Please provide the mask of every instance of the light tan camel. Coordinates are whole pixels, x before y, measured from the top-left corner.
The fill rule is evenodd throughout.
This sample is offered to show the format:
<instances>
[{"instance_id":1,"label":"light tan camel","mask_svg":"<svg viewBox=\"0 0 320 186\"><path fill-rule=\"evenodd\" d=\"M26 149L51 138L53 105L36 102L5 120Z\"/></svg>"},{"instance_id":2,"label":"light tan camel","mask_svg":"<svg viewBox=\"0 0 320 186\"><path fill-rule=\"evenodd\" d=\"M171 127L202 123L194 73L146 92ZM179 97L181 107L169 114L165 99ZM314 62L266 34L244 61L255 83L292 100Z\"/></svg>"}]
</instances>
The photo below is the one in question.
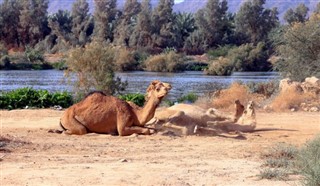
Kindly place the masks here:
<instances>
[{"instance_id":1,"label":"light tan camel","mask_svg":"<svg viewBox=\"0 0 320 186\"><path fill-rule=\"evenodd\" d=\"M100 92L95 92L89 95L82 101L68 108L65 112L60 121L60 124L63 129L65 134L74 134L81 135L89 132L109 134L117 134L121 136L130 135L134 133L147 135L155 132L148 128L143 127L149 120L153 118L156 109L160 103L164 96L166 96L171 88L170 84L157 81L153 81L147 89L146 102L143 108L137 107L115 97L105 95Z\"/></svg>"},{"instance_id":2,"label":"light tan camel","mask_svg":"<svg viewBox=\"0 0 320 186\"><path fill-rule=\"evenodd\" d=\"M224 132L252 132L255 130L256 126L256 115L253 101L249 101L246 107L246 108L240 118L236 122L234 121L227 121L229 120L223 121L216 121L208 122L208 126L209 125L215 129L220 130Z\"/></svg>"},{"instance_id":3,"label":"light tan camel","mask_svg":"<svg viewBox=\"0 0 320 186\"><path fill-rule=\"evenodd\" d=\"M254 129L255 125L255 113L253 105L253 102L249 102L246 111L242 105L237 99L235 102L235 114L232 116L227 115L212 108L205 110L197 106L184 104L179 104L168 108L161 111L156 112L155 117L153 120L156 129L161 130L173 130L184 135L200 134L209 135L219 135L223 133L234 132L245 132ZM245 124L250 123L250 128Z\"/></svg>"},{"instance_id":4,"label":"light tan camel","mask_svg":"<svg viewBox=\"0 0 320 186\"><path fill-rule=\"evenodd\" d=\"M160 130L168 128L177 131L183 135L189 135L193 134L194 129L197 124L200 127L207 127L207 122L212 121L216 121L231 120L234 118L231 116L223 113L213 108L210 108L206 110L200 107L194 105L186 104L177 104L168 108L160 109L155 113L155 117L147 124L150 124L158 130Z\"/></svg>"}]
</instances>

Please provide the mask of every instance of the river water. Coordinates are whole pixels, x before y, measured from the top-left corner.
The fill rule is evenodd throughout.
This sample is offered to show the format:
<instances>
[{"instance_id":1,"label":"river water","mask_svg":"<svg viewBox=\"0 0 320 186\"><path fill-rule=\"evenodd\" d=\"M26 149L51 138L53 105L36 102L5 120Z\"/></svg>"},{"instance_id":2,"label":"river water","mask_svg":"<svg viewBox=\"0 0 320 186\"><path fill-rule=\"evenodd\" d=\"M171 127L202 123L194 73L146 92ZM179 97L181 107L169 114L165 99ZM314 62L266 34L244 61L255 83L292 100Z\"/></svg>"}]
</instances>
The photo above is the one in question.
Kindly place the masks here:
<instances>
[{"instance_id":1,"label":"river water","mask_svg":"<svg viewBox=\"0 0 320 186\"><path fill-rule=\"evenodd\" d=\"M154 80L158 80L170 83L173 87L169 95L169 99L174 99L190 93L194 93L198 95L202 95L216 90L219 88L226 87L234 82L241 81L245 83L252 82L266 82L279 79L278 73L272 72L239 72L235 73L230 76L209 76L205 75L201 72L195 71L189 71L181 73L168 73L148 72L137 71L133 72L126 72L116 73L116 76L120 77L124 81L128 81L128 86L125 93L144 93L150 82ZM24 87L32 87L36 89L45 89L51 91L72 91L72 83L70 84L64 77L64 72L56 70L14 70L10 71L0 71L0 91L7 91Z\"/></svg>"}]
</instances>

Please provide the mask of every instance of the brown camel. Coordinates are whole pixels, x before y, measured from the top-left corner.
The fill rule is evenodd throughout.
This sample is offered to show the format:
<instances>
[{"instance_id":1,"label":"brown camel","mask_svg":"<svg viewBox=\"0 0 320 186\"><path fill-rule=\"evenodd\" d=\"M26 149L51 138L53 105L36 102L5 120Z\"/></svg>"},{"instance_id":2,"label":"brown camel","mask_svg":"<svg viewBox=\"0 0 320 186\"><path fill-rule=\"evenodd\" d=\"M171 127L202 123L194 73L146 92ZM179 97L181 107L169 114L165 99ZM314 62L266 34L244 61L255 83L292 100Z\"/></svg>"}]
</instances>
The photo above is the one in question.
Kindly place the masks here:
<instances>
[{"instance_id":1,"label":"brown camel","mask_svg":"<svg viewBox=\"0 0 320 186\"><path fill-rule=\"evenodd\" d=\"M108 134L117 134L121 136L131 135L135 133L140 134L152 134L154 131L148 128L143 127L149 120L153 118L156 109L160 103L164 96L166 96L171 88L170 84L157 81L153 81L147 89L146 102L143 108L137 107L115 97L105 95L99 92L95 92L87 96L84 100L68 108L65 112L60 121L60 124L63 129L65 134L73 134L82 135L90 132Z\"/></svg>"}]
</instances>

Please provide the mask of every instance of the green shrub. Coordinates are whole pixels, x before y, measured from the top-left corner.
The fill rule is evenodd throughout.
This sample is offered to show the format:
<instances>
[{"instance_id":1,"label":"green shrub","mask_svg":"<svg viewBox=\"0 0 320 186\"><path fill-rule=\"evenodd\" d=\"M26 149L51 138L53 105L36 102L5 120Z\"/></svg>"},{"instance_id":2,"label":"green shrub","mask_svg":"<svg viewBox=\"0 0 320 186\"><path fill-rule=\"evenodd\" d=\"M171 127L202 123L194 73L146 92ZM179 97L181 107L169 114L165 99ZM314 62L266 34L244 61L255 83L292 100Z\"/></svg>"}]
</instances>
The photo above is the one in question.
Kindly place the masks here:
<instances>
[{"instance_id":1,"label":"green shrub","mask_svg":"<svg viewBox=\"0 0 320 186\"><path fill-rule=\"evenodd\" d=\"M67 59L68 73L66 73L67 77L72 78L72 72L76 75L77 79L74 85L75 91L79 98L80 96L88 94L92 90L96 90L101 91L107 94L112 95L120 92L124 90L127 85L127 82L122 82L120 78L116 77L114 72L115 68L115 50L112 46L104 45L100 43L93 42L89 44L84 47L79 47L72 50L69 55Z\"/></svg>"},{"instance_id":2,"label":"green shrub","mask_svg":"<svg viewBox=\"0 0 320 186\"><path fill-rule=\"evenodd\" d=\"M0 109L21 109L27 107L46 108L58 105L65 108L70 106L73 102L71 94L66 92L61 92L51 93L46 90L35 90L31 88L20 88L22 89L18 89L11 91L2 93L0 96Z\"/></svg>"},{"instance_id":3,"label":"green shrub","mask_svg":"<svg viewBox=\"0 0 320 186\"><path fill-rule=\"evenodd\" d=\"M183 56L174 52L175 51L170 51L170 52L152 56L148 57L146 61L144 63L144 69L148 71L161 72L179 72L184 70Z\"/></svg>"},{"instance_id":4,"label":"green shrub","mask_svg":"<svg viewBox=\"0 0 320 186\"><path fill-rule=\"evenodd\" d=\"M177 102L181 103L184 102L194 103L198 98L198 96L196 94L192 93L188 93L188 94L183 96L179 98L178 98Z\"/></svg>"},{"instance_id":5,"label":"green shrub","mask_svg":"<svg viewBox=\"0 0 320 186\"><path fill-rule=\"evenodd\" d=\"M116 51L115 58L116 70L119 71L129 71L136 70L138 65L138 61L135 60L135 58L134 53L125 48L121 48Z\"/></svg>"},{"instance_id":6,"label":"green shrub","mask_svg":"<svg viewBox=\"0 0 320 186\"><path fill-rule=\"evenodd\" d=\"M63 59L59 61L51 64L54 69L61 70L66 70L67 69L67 65L65 60Z\"/></svg>"},{"instance_id":7,"label":"green shrub","mask_svg":"<svg viewBox=\"0 0 320 186\"><path fill-rule=\"evenodd\" d=\"M232 64L228 58L220 57L216 60L212 61L212 62L204 72L208 75L215 75L222 76L231 75L231 72L232 74L234 68Z\"/></svg>"},{"instance_id":8,"label":"green shrub","mask_svg":"<svg viewBox=\"0 0 320 186\"><path fill-rule=\"evenodd\" d=\"M29 47L27 47L24 54L25 54L26 59L31 63L42 63L44 62L44 58L43 53L37 50L33 49Z\"/></svg>"},{"instance_id":9,"label":"green shrub","mask_svg":"<svg viewBox=\"0 0 320 186\"><path fill-rule=\"evenodd\" d=\"M320 184L320 135L318 135L315 139L307 143L306 146L301 149L299 154L297 163L299 168L299 173L303 175L303 183L304 185L313 186L319 186Z\"/></svg>"},{"instance_id":10,"label":"green shrub","mask_svg":"<svg viewBox=\"0 0 320 186\"><path fill-rule=\"evenodd\" d=\"M209 57L209 58L213 60L219 58L219 57L223 57L227 56L228 53L230 49L236 48L234 47L236 46L228 45L224 45L226 46L221 46L218 48L209 50L207 53L207 54Z\"/></svg>"},{"instance_id":11,"label":"green shrub","mask_svg":"<svg viewBox=\"0 0 320 186\"><path fill-rule=\"evenodd\" d=\"M120 95L119 98L126 101L130 101L141 107L144 105L145 101L145 96L143 94L135 93L137 94L130 93L132 94L128 93L130 94Z\"/></svg>"}]
</instances>

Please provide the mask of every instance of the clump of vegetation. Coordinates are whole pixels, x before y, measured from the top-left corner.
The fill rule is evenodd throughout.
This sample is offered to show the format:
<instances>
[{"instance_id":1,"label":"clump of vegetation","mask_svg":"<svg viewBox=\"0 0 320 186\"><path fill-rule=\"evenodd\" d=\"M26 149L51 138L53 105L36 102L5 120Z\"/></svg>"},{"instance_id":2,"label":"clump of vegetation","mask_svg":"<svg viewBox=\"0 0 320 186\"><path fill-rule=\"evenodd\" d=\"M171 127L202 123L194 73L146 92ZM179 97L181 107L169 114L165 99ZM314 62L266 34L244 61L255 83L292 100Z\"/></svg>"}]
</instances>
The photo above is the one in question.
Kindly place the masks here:
<instances>
[{"instance_id":1,"label":"clump of vegetation","mask_svg":"<svg viewBox=\"0 0 320 186\"><path fill-rule=\"evenodd\" d=\"M196 94L192 93L187 93L189 94L184 95L176 100L178 101L176 102L181 103L185 102L190 103L195 103L193 102L197 101L198 97Z\"/></svg>"},{"instance_id":2,"label":"clump of vegetation","mask_svg":"<svg viewBox=\"0 0 320 186\"><path fill-rule=\"evenodd\" d=\"M51 64L54 69L61 70L66 70L67 68L66 60L64 59L62 59L57 62L55 62Z\"/></svg>"},{"instance_id":3,"label":"clump of vegetation","mask_svg":"<svg viewBox=\"0 0 320 186\"><path fill-rule=\"evenodd\" d=\"M78 97L80 98L87 94L92 90L96 90L101 91L107 94L111 95L122 92L128 84L126 82L122 82L120 78L115 76L114 70L115 64L115 49L110 46L101 44L101 43L94 42L82 47L76 48L71 51L69 56L67 59L68 70L67 77L71 77L71 73L75 73L77 79L75 85L75 91Z\"/></svg>"},{"instance_id":4,"label":"clump of vegetation","mask_svg":"<svg viewBox=\"0 0 320 186\"><path fill-rule=\"evenodd\" d=\"M219 91L213 99L212 103L215 108L229 108L234 105L234 101L238 99L241 103L245 103L247 100L249 96L249 92L248 87L239 83L232 83L229 88Z\"/></svg>"},{"instance_id":5,"label":"clump of vegetation","mask_svg":"<svg viewBox=\"0 0 320 186\"><path fill-rule=\"evenodd\" d=\"M272 109L275 111L282 111L294 108L299 108L301 103L305 102L305 101L314 99L314 97L313 95L305 94L302 92L297 91L294 87L290 88L289 88L285 91L280 91L280 92L273 100L271 104Z\"/></svg>"},{"instance_id":6,"label":"clump of vegetation","mask_svg":"<svg viewBox=\"0 0 320 186\"><path fill-rule=\"evenodd\" d=\"M300 81L304 80L307 77L313 76L320 77L320 54L320 30L318 25L320 24L320 16L319 12L311 15L310 19L303 23L299 22L292 23L292 26L285 30L278 40L275 44L280 44L276 46L281 58L278 62L274 64L274 68L279 71L285 76L293 80Z\"/></svg>"},{"instance_id":7,"label":"clump of vegetation","mask_svg":"<svg viewBox=\"0 0 320 186\"><path fill-rule=\"evenodd\" d=\"M115 60L116 70L119 71L129 71L136 70L138 65L138 61L136 61L134 53L125 48L121 48L117 50L115 56Z\"/></svg>"},{"instance_id":8,"label":"clump of vegetation","mask_svg":"<svg viewBox=\"0 0 320 186\"><path fill-rule=\"evenodd\" d=\"M265 163L262 165L266 168L262 170L261 169L259 176L262 179L268 179L283 180L288 179L289 175L294 173L295 171L295 162L299 151L295 146L281 143L282 144L278 144L270 149L268 153L264 155L264 158L266 158Z\"/></svg>"},{"instance_id":9,"label":"clump of vegetation","mask_svg":"<svg viewBox=\"0 0 320 186\"><path fill-rule=\"evenodd\" d=\"M267 98L268 98L275 93L279 91L279 82L277 81L271 81L269 82L263 82L259 83L251 82L246 84L250 90L251 93L255 93L263 95Z\"/></svg>"},{"instance_id":10,"label":"clump of vegetation","mask_svg":"<svg viewBox=\"0 0 320 186\"><path fill-rule=\"evenodd\" d=\"M235 48L235 46L229 45L224 45L226 46L221 46L213 50L209 50L207 53L210 59L214 60L220 58L220 57L224 57L227 56L227 55L229 51L230 50L234 48Z\"/></svg>"},{"instance_id":11,"label":"clump of vegetation","mask_svg":"<svg viewBox=\"0 0 320 186\"><path fill-rule=\"evenodd\" d=\"M316 138L309 142L301 149L297 159L298 169L299 173L303 176L303 184L305 185L312 186L316 186L320 185L320 163L319 165L320 159L320 136L319 134Z\"/></svg>"},{"instance_id":12,"label":"clump of vegetation","mask_svg":"<svg viewBox=\"0 0 320 186\"><path fill-rule=\"evenodd\" d=\"M212 75L229 75L233 72L238 71L240 72L245 71L265 71L271 69L271 65L267 60L269 56L264 43L262 41L256 45L252 43L242 45L236 48L230 49L225 57L220 57L217 59L213 60L205 74Z\"/></svg>"},{"instance_id":13,"label":"clump of vegetation","mask_svg":"<svg viewBox=\"0 0 320 186\"><path fill-rule=\"evenodd\" d=\"M156 55L147 58L147 59L144 63L144 68L146 71L163 72L179 72L184 70L183 56L173 51L169 51L169 52Z\"/></svg>"},{"instance_id":14,"label":"clump of vegetation","mask_svg":"<svg viewBox=\"0 0 320 186\"><path fill-rule=\"evenodd\" d=\"M207 69L204 70L205 74L210 75L215 75L222 76L231 75L234 69L233 65L232 64L228 58L223 57L219 57L218 59L212 61L210 65L209 65Z\"/></svg>"},{"instance_id":15,"label":"clump of vegetation","mask_svg":"<svg viewBox=\"0 0 320 186\"><path fill-rule=\"evenodd\" d=\"M120 95L119 98L123 100L132 102L141 107L144 105L145 101L145 96L143 94L137 93L130 93L128 94Z\"/></svg>"},{"instance_id":16,"label":"clump of vegetation","mask_svg":"<svg viewBox=\"0 0 320 186\"><path fill-rule=\"evenodd\" d=\"M1 93L0 98L0 109L20 109L28 107L43 108L47 108L58 105L64 108L66 108L73 104L72 94L65 92L59 92L51 93L46 90L37 90L30 88L20 88L22 89L17 89L12 91L6 92Z\"/></svg>"}]
</instances>

